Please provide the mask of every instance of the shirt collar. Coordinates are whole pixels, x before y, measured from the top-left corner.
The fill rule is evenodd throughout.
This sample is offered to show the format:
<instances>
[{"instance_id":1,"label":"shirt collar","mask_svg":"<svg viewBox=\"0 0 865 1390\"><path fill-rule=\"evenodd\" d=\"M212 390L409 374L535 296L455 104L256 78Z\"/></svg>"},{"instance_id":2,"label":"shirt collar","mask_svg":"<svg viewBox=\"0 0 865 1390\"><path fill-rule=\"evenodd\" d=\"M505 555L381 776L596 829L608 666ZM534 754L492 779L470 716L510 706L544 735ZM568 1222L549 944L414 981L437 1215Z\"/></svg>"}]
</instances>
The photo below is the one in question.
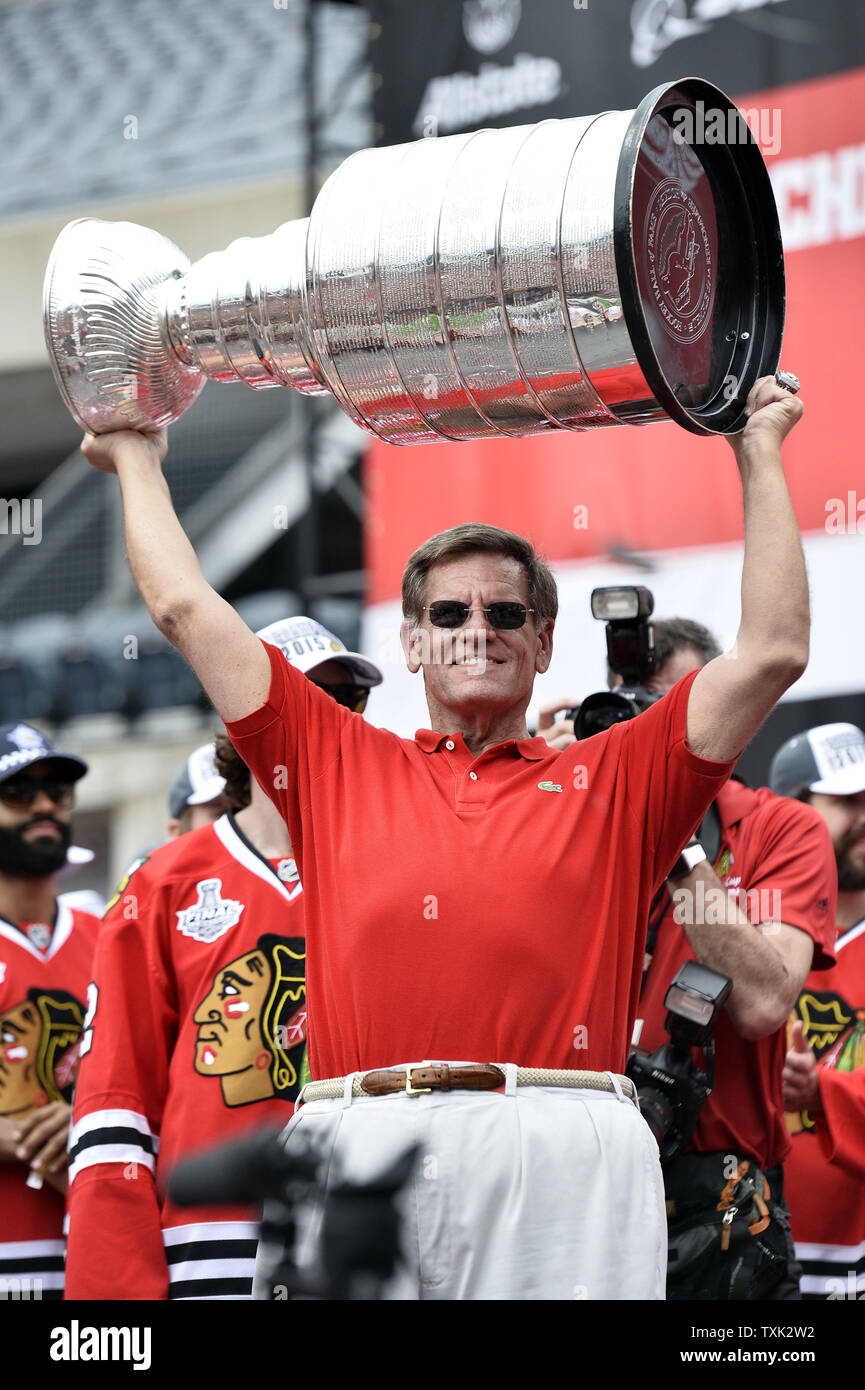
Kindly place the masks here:
<instances>
[{"instance_id":1,"label":"shirt collar","mask_svg":"<svg viewBox=\"0 0 865 1390\"><path fill-rule=\"evenodd\" d=\"M753 808L756 797L754 790L738 781L728 780L718 791L715 798L723 827L732 826L748 815Z\"/></svg>"},{"instance_id":2,"label":"shirt collar","mask_svg":"<svg viewBox=\"0 0 865 1390\"><path fill-rule=\"evenodd\" d=\"M545 759L553 751L541 736L520 740L508 739L486 751L498 753L500 750L515 749L518 756L530 761L539 761ZM440 733L425 729L416 730L415 741L420 749L428 754L438 751L449 739L468 751L461 733Z\"/></svg>"}]
</instances>

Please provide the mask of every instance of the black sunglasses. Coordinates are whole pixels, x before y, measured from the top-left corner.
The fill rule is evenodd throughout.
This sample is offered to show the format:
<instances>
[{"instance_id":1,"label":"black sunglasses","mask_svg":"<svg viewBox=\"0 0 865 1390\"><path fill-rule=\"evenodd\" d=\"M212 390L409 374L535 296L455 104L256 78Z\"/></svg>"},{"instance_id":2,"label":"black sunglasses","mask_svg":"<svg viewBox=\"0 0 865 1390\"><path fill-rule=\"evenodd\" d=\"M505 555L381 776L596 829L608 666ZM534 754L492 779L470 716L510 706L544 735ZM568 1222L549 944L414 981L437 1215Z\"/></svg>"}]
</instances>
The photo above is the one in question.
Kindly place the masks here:
<instances>
[{"instance_id":1,"label":"black sunglasses","mask_svg":"<svg viewBox=\"0 0 865 1390\"><path fill-rule=\"evenodd\" d=\"M525 624L528 615L536 610L526 608L522 603L504 601L491 603L480 610L473 609L464 602L452 600L441 600L431 604L423 611L428 611L431 623L437 627L454 629L463 626L472 612L483 611L491 627L495 629L518 629Z\"/></svg>"},{"instance_id":2,"label":"black sunglasses","mask_svg":"<svg viewBox=\"0 0 865 1390\"><path fill-rule=\"evenodd\" d=\"M0 801L11 807L30 807L41 791L59 807L68 807L72 805L74 797L74 783L38 779L29 777L15 777L0 783Z\"/></svg>"},{"instance_id":3,"label":"black sunglasses","mask_svg":"<svg viewBox=\"0 0 865 1390\"><path fill-rule=\"evenodd\" d=\"M318 682L313 682L338 703L354 712L361 713L365 710L369 694L368 688L356 686L351 684L341 684L331 685Z\"/></svg>"}]
</instances>

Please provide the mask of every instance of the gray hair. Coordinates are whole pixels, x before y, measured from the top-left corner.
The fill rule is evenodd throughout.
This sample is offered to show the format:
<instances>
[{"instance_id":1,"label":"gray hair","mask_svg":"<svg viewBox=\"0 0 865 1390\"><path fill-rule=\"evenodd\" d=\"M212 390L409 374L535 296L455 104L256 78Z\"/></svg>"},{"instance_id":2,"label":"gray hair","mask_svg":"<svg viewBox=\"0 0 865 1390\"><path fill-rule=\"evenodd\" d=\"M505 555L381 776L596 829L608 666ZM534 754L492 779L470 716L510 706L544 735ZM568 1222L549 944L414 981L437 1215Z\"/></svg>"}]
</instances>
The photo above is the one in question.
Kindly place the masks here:
<instances>
[{"instance_id":1,"label":"gray hair","mask_svg":"<svg viewBox=\"0 0 865 1390\"><path fill-rule=\"evenodd\" d=\"M656 666L660 667L676 653L687 647L693 648L700 659L700 664L704 665L721 655L721 647L710 630L700 623L686 618L656 619L653 624L655 633Z\"/></svg>"},{"instance_id":2,"label":"gray hair","mask_svg":"<svg viewBox=\"0 0 865 1390\"><path fill-rule=\"evenodd\" d=\"M434 566L462 556L478 553L494 554L513 559L520 563L526 576L529 606L534 612L536 626L545 619L555 619L558 611L558 599L556 582L546 561L536 553L531 543L525 538L515 533L480 523L465 523L435 535L425 542L409 556L402 582L402 606L404 616L414 625L419 625L425 604L428 573Z\"/></svg>"},{"instance_id":3,"label":"gray hair","mask_svg":"<svg viewBox=\"0 0 865 1390\"><path fill-rule=\"evenodd\" d=\"M721 655L721 647L709 629L694 620L683 618L651 620L655 633L656 671L663 667L670 658L685 648L692 648L697 654L700 667ZM616 674L608 664L608 688L613 689L616 683Z\"/></svg>"}]
</instances>

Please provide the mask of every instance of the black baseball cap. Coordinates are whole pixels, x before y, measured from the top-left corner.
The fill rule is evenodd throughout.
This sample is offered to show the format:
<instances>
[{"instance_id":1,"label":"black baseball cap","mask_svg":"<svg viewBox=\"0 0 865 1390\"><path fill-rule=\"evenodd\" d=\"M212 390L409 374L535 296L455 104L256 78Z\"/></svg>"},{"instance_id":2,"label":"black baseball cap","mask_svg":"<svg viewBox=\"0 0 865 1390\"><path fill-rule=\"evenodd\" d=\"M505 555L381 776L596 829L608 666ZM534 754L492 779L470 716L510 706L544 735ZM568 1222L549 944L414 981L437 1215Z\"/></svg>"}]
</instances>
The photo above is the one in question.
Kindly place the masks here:
<instances>
[{"instance_id":1,"label":"black baseball cap","mask_svg":"<svg viewBox=\"0 0 865 1390\"><path fill-rule=\"evenodd\" d=\"M865 732L850 723L833 723L812 728L791 738L778 749L771 763L769 774L769 786L776 793L784 796L795 795L802 790L830 795L855 795L865 790Z\"/></svg>"},{"instance_id":2,"label":"black baseball cap","mask_svg":"<svg viewBox=\"0 0 865 1390\"><path fill-rule=\"evenodd\" d=\"M49 760L62 765L61 777L75 782L87 773L88 767L85 761L76 755L60 751L41 731L25 723L0 725L0 782L4 782L34 764Z\"/></svg>"}]
</instances>

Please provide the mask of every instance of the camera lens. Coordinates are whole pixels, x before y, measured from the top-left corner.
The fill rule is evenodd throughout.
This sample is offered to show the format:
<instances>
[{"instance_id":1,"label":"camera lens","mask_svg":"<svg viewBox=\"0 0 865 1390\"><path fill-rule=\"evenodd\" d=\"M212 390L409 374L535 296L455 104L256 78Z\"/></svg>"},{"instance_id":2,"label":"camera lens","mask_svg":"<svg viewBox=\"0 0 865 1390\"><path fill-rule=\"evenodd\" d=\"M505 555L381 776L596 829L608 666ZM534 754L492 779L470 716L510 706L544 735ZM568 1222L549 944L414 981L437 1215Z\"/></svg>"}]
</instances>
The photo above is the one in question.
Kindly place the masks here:
<instances>
[{"instance_id":1,"label":"camera lens","mask_svg":"<svg viewBox=\"0 0 865 1390\"><path fill-rule=\"evenodd\" d=\"M614 725L632 718L638 712L633 701L617 692L610 691L597 693L587 697L580 706L576 716L574 725L576 738L583 739L608 729Z\"/></svg>"},{"instance_id":2,"label":"camera lens","mask_svg":"<svg viewBox=\"0 0 865 1390\"><path fill-rule=\"evenodd\" d=\"M632 713L628 710L618 707L597 711L595 718L592 722L596 731L602 731L617 723L626 721L632 717Z\"/></svg>"},{"instance_id":3,"label":"camera lens","mask_svg":"<svg viewBox=\"0 0 865 1390\"><path fill-rule=\"evenodd\" d=\"M640 1111L650 1128L660 1149L672 1123L675 1108L670 1097L659 1090L648 1088L639 1091L638 1098Z\"/></svg>"}]
</instances>

